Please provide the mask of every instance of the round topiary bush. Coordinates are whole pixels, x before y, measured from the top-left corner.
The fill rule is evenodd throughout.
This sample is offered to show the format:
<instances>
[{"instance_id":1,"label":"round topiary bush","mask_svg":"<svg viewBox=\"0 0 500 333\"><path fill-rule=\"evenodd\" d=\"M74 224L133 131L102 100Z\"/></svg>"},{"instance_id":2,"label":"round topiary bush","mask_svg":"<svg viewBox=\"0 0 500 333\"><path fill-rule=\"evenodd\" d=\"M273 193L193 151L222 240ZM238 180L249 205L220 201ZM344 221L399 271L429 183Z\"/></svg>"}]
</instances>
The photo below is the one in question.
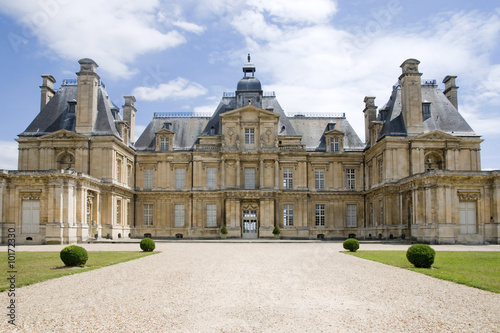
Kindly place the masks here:
<instances>
[{"instance_id":1,"label":"round topiary bush","mask_svg":"<svg viewBox=\"0 0 500 333\"><path fill-rule=\"evenodd\" d=\"M348 239L344 241L343 245L344 249L348 250L351 252L356 252L359 248L360 247L359 242L357 239L353 238L348 238Z\"/></svg>"},{"instance_id":2,"label":"round topiary bush","mask_svg":"<svg viewBox=\"0 0 500 333\"><path fill-rule=\"evenodd\" d=\"M275 226L272 232L274 235L279 235L280 233L281 232L279 227L277 226Z\"/></svg>"},{"instance_id":3,"label":"round topiary bush","mask_svg":"<svg viewBox=\"0 0 500 333\"><path fill-rule=\"evenodd\" d=\"M407 250L406 255L408 261L418 268L430 268L434 262L435 256L435 250L428 245L424 244L414 244Z\"/></svg>"},{"instance_id":4,"label":"round topiary bush","mask_svg":"<svg viewBox=\"0 0 500 333\"><path fill-rule=\"evenodd\" d=\"M143 251L150 252L154 250L155 248L155 243L152 239L148 238L143 238L140 243L140 247Z\"/></svg>"},{"instance_id":5,"label":"round topiary bush","mask_svg":"<svg viewBox=\"0 0 500 333\"><path fill-rule=\"evenodd\" d=\"M60 257L63 262L66 266L84 266L88 259L88 254L86 250L82 247L74 245L71 245L64 248L60 253Z\"/></svg>"}]
</instances>

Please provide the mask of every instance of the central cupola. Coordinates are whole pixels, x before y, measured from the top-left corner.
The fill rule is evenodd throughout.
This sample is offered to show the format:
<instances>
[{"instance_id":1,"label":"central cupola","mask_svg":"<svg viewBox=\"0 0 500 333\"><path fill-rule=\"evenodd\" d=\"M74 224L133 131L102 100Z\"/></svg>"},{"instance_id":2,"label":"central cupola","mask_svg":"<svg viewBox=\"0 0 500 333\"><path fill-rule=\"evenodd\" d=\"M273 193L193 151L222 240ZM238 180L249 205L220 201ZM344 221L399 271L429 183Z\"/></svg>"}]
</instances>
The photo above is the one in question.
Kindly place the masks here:
<instances>
[{"instance_id":1,"label":"central cupola","mask_svg":"<svg viewBox=\"0 0 500 333\"><path fill-rule=\"evenodd\" d=\"M236 93L238 108L249 104L251 104L261 108L262 102L262 95L263 93L260 81L256 78L254 74L256 70L254 64L251 63L251 58L249 53L248 55L247 62L243 66L244 77L238 82L237 87Z\"/></svg>"}]
</instances>

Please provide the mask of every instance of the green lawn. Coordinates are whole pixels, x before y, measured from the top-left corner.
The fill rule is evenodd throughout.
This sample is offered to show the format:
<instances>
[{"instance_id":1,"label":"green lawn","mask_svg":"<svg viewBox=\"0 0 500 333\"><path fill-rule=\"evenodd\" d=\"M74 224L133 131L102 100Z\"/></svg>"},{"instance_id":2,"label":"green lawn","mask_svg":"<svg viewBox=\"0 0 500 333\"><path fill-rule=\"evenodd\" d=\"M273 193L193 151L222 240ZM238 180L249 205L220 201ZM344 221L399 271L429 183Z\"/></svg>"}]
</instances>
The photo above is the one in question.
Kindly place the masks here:
<instances>
[{"instance_id":1,"label":"green lawn","mask_svg":"<svg viewBox=\"0 0 500 333\"><path fill-rule=\"evenodd\" d=\"M344 252L358 257L379 262L390 265L407 269L441 279L497 293L500 293L500 252L468 252L436 251L435 261L431 269L415 268L410 264L406 258L406 251L358 251L356 252Z\"/></svg>"},{"instance_id":2,"label":"green lawn","mask_svg":"<svg viewBox=\"0 0 500 333\"><path fill-rule=\"evenodd\" d=\"M84 268L76 267L65 267L59 256L59 252L16 252L15 264L16 276L16 288L67 275L75 274L96 269L107 266L139 258L160 252L124 251L88 251L89 258ZM0 293L9 288L10 283L7 279L8 275L7 271L11 270L8 266L7 257L7 253L0 253L0 267L3 267L3 271L6 276L0 280Z\"/></svg>"}]
</instances>

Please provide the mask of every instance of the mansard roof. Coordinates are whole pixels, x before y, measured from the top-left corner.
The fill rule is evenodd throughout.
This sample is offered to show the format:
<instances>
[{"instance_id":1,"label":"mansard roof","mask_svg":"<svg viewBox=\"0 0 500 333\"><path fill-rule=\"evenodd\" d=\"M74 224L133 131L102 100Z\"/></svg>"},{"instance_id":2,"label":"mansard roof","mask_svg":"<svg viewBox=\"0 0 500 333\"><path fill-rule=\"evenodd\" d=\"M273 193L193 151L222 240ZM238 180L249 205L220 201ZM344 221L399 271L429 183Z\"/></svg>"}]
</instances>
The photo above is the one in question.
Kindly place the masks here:
<instances>
[{"instance_id":1,"label":"mansard roof","mask_svg":"<svg viewBox=\"0 0 500 333\"><path fill-rule=\"evenodd\" d=\"M434 82L432 79L430 84L428 80L421 85L422 99L422 103L430 103L430 117L424 119L423 124L424 133L428 133L436 130L457 136L478 136L469 125L454 106ZM388 136L406 136L407 133L402 113L401 98L401 87L398 83L394 87L390 98L386 105L379 110L378 120L384 122L378 139Z\"/></svg>"},{"instance_id":2,"label":"mansard roof","mask_svg":"<svg viewBox=\"0 0 500 333\"><path fill-rule=\"evenodd\" d=\"M302 136L302 144L306 145L306 150L313 151L326 151L326 146L325 133L332 132L332 128L340 132L344 133L344 151L352 151L363 150L364 146L358 136L345 117L345 114L337 114L339 115L324 116L318 115L314 116L298 115L289 118L290 123L291 122L298 134Z\"/></svg>"},{"instance_id":3,"label":"mansard roof","mask_svg":"<svg viewBox=\"0 0 500 333\"><path fill-rule=\"evenodd\" d=\"M136 142L134 147L138 150L154 150L156 145L156 138L155 134L163 128L165 128L165 123L169 124L169 130L175 134L174 136L173 149L176 150L191 150L200 134L206 126L210 118L207 116L195 116L187 114L179 114L155 113L153 118Z\"/></svg>"},{"instance_id":4,"label":"mansard roof","mask_svg":"<svg viewBox=\"0 0 500 333\"><path fill-rule=\"evenodd\" d=\"M75 132L76 120L76 111L77 89L76 80L65 80L50 101L46 104L27 128L18 136L39 136L58 131L63 129L68 131ZM121 137L114 122L123 120L119 112L111 112L118 109L111 101L103 85L99 85L98 90L97 115L95 129L92 135L113 135L119 138Z\"/></svg>"}]
</instances>

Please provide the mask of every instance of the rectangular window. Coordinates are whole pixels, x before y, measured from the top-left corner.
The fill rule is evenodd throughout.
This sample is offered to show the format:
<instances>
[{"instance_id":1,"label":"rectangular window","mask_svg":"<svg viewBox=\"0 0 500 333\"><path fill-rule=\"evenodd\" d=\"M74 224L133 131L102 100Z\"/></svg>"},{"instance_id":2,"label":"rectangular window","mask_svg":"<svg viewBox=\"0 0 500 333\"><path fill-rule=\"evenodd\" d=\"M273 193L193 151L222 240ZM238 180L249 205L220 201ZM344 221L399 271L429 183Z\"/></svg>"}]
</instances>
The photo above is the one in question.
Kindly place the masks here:
<instances>
[{"instance_id":1,"label":"rectangular window","mask_svg":"<svg viewBox=\"0 0 500 333\"><path fill-rule=\"evenodd\" d=\"M347 227L356 227L357 225L357 205L355 204L347 204L346 209L347 223Z\"/></svg>"},{"instance_id":2,"label":"rectangular window","mask_svg":"<svg viewBox=\"0 0 500 333\"><path fill-rule=\"evenodd\" d=\"M379 171L378 169L379 177L379 182L380 184L383 180L383 160L381 159L379 159L378 163Z\"/></svg>"},{"instance_id":3,"label":"rectangular window","mask_svg":"<svg viewBox=\"0 0 500 333\"><path fill-rule=\"evenodd\" d=\"M117 159L116 162L116 178L117 182L121 182L122 180L121 175L121 171L122 163L121 159Z\"/></svg>"},{"instance_id":4,"label":"rectangular window","mask_svg":"<svg viewBox=\"0 0 500 333\"><path fill-rule=\"evenodd\" d=\"M372 185L372 166L371 164L368 168L368 185L370 189Z\"/></svg>"},{"instance_id":5,"label":"rectangular window","mask_svg":"<svg viewBox=\"0 0 500 333\"><path fill-rule=\"evenodd\" d=\"M283 226L293 226L293 205L291 204L285 204L283 207Z\"/></svg>"},{"instance_id":6,"label":"rectangular window","mask_svg":"<svg viewBox=\"0 0 500 333\"><path fill-rule=\"evenodd\" d=\"M245 128L245 144L249 145L253 145L255 141L255 129L253 128Z\"/></svg>"},{"instance_id":7,"label":"rectangular window","mask_svg":"<svg viewBox=\"0 0 500 333\"><path fill-rule=\"evenodd\" d=\"M384 225L385 220L384 211L384 202L381 200L379 204L380 204L380 216L379 216L380 218L379 225Z\"/></svg>"},{"instance_id":8,"label":"rectangular window","mask_svg":"<svg viewBox=\"0 0 500 333\"><path fill-rule=\"evenodd\" d=\"M283 168L283 188L288 189L293 189L293 168Z\"/></svg>"},{"instance_id":9,"label":"rectangular window","mask_svg":"<svg viewBox=\"0 0 500 333\"><path fill-rule=\"evenodd\" d=\"M349 189L355 189L355 169L346 169L346 188Z\"/></svg>"},{"instance_id":10,"label":"rectangular window","mask_svg":"<svg viewBox=\"0 0 500 333\"><path fill-rule=\"evenodd\" d=\"M323 169L315 169L315 188L318 189L324 189L325 187L325 170Z\"/></svg>"},{"instance_id":11,"label":"rectangular window","mask_svg":"<svg viewBox=\"0 0 500 333\"><path fill-rule=\"evenodd\" d=\"M174 219L174 223L175 227L184 227L185 216L185 212L184 205L175 205L174 210L174 215L175 213Z\"/></svg>"},{"instance_id":12,"label":"rectangular window","mask_svg":"<svg viewBox=\"0 0 500 333\"><path fill-rule=\"evenodd\" d=\"M146 226L152 226L153 224L153 204L144 204L143 207L143 225Z\"/></svg>"},{"instance_id":13,"label":"rectangular window","mask_svg":"<svg viewBox=\"0 0 500 333\"><path fill-rule=\"evenodd\" d=\"M150 168L146 169L144 169L144 189L151 189L153 188L154 178L154 169Z\"/></svg>"},{"instance_id":14,"label":"rectangular window","mask_svg":"<svg viewBox=\"0 0 500 333\"><path fill-rule=\"evenodd\" d=\"M132 167L131 165L127 165L127 185L131 186L132 182Z\"/></svg>"},{"instance_id":15,"label":"rectangular window","mask_svg":"<svg viewBox=\"0 0 500 333\"><path fill-rule=\"evenodd\" d=\"M245 189L255 189L255 168L245 168Z\"/></svg>"},{"instance_id":16,"label":"rectangular window","mask_svg":"<svg viewBox=\"0 0 500 333\"><path fill-rule=\"evenodd\" d=\"M422 112L423 120L429 119L431 116L431 108L430 103L422 103Z\"/></svg>"},{"instance_id":17,"label":"rectangular window","mask_svg":"<svg viewBox=\"0 0 500 333\"><path fill-rule=\"evenodd\" d=\"M22 200L22 219L21 232L24 234L39 233L40 217L40 200Z\"/></svg>"},{"instance_id":18,"label":"rectangular window","mask_svg":"<svg viewBox=\"0 0 500 333\"><path fill-rule=\"evenodd\" d=\"M206 206L207 220L207 227L216 227L217 225L217 206L214 204L209 204Z\"/></svg>"},{"instance_id":19,"label":"rectangular window","mask_svg":"<svg viewBox=\"0 0 500 333\"><path fill-rule=\"evenodd\" d=\"M316 204L315 207L315 225L318 226L324 226L325 224L325 204Z\"/></svg>"},{"instance_id":20,"label":"rectangular window","mask_svg":"<svg viewBox=\"0 0 500 333\"><path fill-rule=\"evenodd\" d=\"M168 151L169 149L169 138L165 137L161 137L160 140L160 151Z\"/></svg>"},{"instance_id":21,"label":"rectangular window","mask_svg":"<svg viewBox=\"0 0 500 333\"><path fill-rule=\"evenodd\" d=\"M216 188L217 176L217 168L206 168L206 172L207 186L206 184L207 189L214 189Z\"/></svg>"},{"instance_id":22,"label":"rectangular window","mask_svg":"<svg viewBox=\"0 0 500 333\"><path fill-rule=\"evenodd\" d=\"M330 148L331 152L339 152L339 139L337 138L331 138L330 141Z\"/></svg>"},{"instance_id":23,"label":"rectangular window","mask_svg":"<svg viewBox=\"0 0 500 333\"><path fill-rule=\"evenodd\" d=\"M185 187L185 169L183 168L176 168L175 171L175 189L184 189Z\"/></svg>"},{"instance_id":24,"label":"rectangular window","mask_svg":"<svg viewBox=\"0 0 500 333\"><path fill-rule=\"evenodd\" d=\"M477 234L477 224L476 220L477 212L477 201L460 201L459 204L460 234Z\"/></svg>"},{"instance_id":25,"label":"rectangular window","mask_svg":"<svg viewBox=\"0 0 500 333\"><path fill-rule=\"evenodd\" d=\"M121 200L117 200L116 203L116 224L120 225L121 224L122 216L122 209Z\"/></svg>"}]
</instances>

